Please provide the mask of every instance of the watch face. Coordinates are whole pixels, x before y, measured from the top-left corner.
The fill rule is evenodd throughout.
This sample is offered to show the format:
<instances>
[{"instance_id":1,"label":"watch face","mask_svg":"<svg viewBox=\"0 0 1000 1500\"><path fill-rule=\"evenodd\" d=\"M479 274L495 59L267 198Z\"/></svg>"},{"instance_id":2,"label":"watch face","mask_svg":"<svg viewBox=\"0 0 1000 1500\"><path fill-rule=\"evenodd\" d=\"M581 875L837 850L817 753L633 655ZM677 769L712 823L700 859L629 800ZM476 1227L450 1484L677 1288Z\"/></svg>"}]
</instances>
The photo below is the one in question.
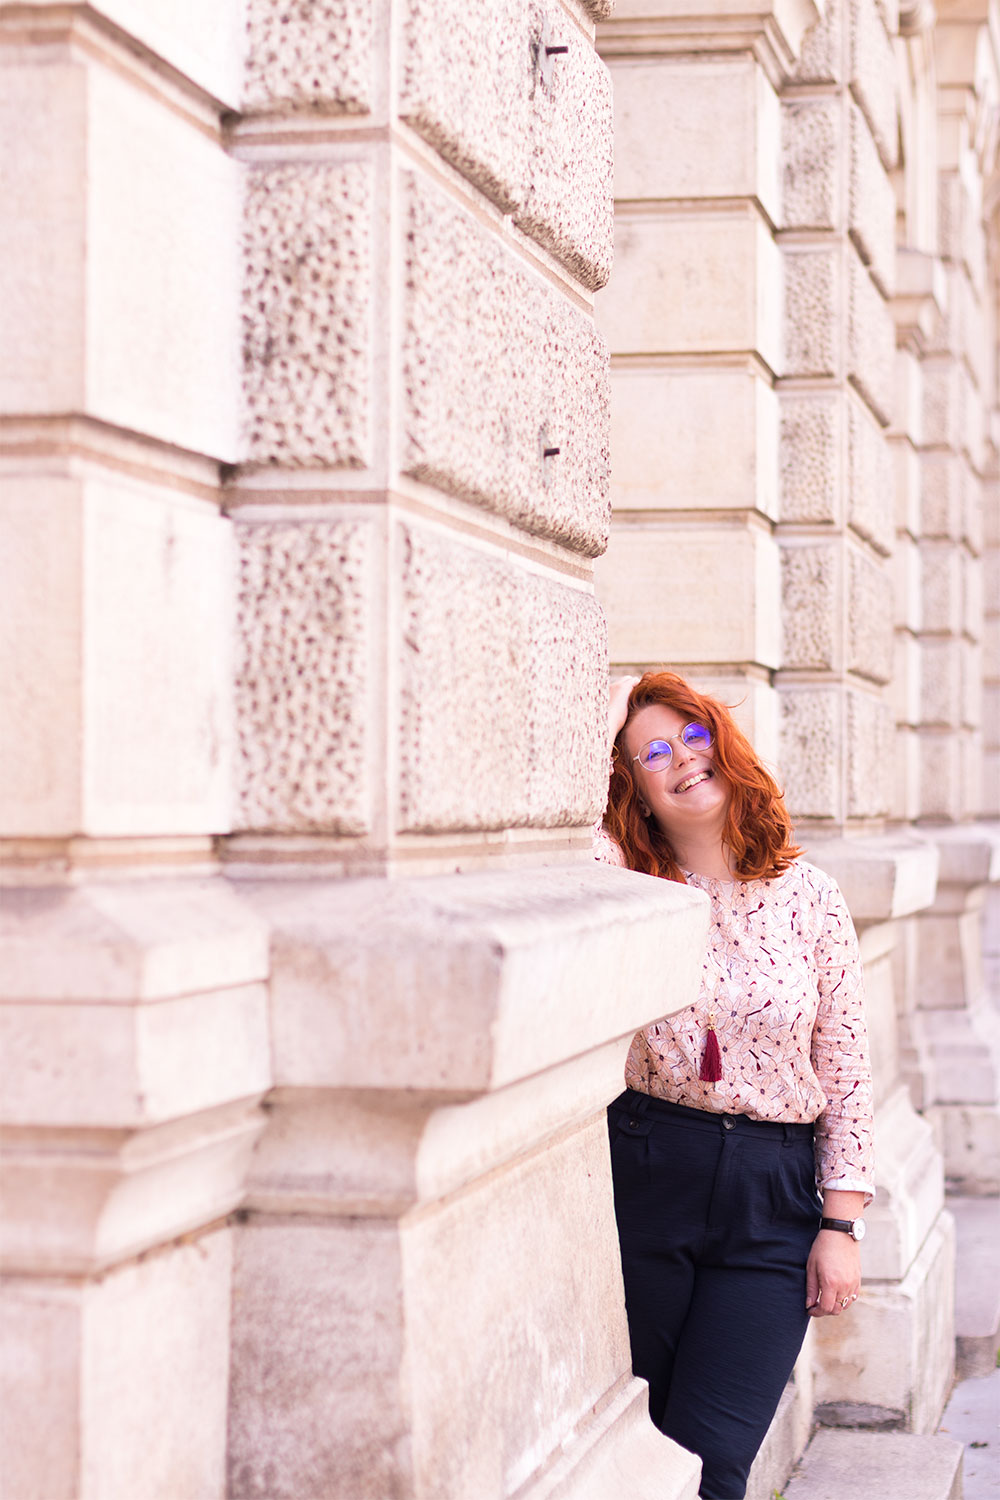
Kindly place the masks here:
<instances>
[{"instance_id":1,"label":"watch face","mask_svg":"<svg viewBox=\"0 0 1000 1500\"><path fill-rule=\"evenodd\" d=\"M853 1221L852 1232L853 1237L857 1242L864 1238L866 1231L866 1224L864 1218L858 1218Z\"/></svg>"}]
</instances>

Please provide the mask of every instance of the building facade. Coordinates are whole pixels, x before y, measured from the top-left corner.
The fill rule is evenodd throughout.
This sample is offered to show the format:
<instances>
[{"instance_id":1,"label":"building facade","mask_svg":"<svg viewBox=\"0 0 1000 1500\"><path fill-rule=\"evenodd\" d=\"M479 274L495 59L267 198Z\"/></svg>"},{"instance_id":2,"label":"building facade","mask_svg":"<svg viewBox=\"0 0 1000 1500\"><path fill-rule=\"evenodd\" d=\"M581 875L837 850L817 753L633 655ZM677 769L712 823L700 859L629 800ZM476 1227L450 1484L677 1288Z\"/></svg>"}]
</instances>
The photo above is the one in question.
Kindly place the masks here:
<instances>
[{"instance_id":1,"label":"building facade","mask_svg":"<svg viewBox=\"0 0 1000 1500\"><path fill-rule=\"evenodd\" d=\"M658 0L74 0L0 2L2 581L0 1020L4 1041L3 1386L8 1500L490 1500L694 1500L698 1463L651 1428L629 1361L603 1120L634 1028L693 999L708 913L700 893L593 863L590 830L604 803L606 673L670 664L727 699L783 780L808 855L840 880L863 940L877 1085L879 1181L858 1308L810 1337L754 1475L757 1500L785 1481L818 1409L851 1400L915 1433L933 1432L952 1376L954 1233L944 1189L1000 1194L996 988L1000 966L1000 524L996 456L998 10L806 0L699 13Z\"/></svg>"}]
</instances>

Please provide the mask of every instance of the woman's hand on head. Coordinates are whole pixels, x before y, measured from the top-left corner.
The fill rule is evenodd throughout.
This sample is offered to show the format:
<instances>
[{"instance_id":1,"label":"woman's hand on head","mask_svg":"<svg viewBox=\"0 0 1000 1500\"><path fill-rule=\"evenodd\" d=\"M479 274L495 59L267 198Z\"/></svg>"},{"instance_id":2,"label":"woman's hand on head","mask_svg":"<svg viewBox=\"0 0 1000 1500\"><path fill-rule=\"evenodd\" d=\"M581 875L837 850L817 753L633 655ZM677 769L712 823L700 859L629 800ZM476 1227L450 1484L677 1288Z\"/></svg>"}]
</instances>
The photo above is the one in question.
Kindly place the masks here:
<instances>
[{"instance_id":1,"label":"woman's hand on head","mask_svg":"<svg viewBox=\"0 0 1000 1500\"><path fill-rule=\"evenodd\" d=\"M609 752L624 724L628 714L628 701L631 690L641 678L633 676L614 679L610 682L608 721L609 736L608 740Z\"/></svg>"},{"instance_id":2,"label":"woman's hand on head","mask_svg":"<svg viewBox=\"0 0 1000 1500\"><path fill-rule=\"evenodd\" d=\"M807 1264L806 1287L806 1308L811 1317L838 1316L849 1309L857 1299L861 1282L860 1247L850 1235L836 1230L820 1230L813 1244Z\"/></svg>"}]
</instances>

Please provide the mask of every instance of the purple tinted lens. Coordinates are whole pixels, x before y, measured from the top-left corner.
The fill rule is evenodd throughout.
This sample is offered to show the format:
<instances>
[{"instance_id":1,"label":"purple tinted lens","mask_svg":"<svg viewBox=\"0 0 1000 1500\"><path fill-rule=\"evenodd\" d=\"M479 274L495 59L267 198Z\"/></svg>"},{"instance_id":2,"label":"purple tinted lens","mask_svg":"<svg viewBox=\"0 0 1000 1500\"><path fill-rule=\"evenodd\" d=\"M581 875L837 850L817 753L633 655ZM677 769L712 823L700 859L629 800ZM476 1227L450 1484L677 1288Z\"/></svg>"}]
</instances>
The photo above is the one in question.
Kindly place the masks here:
<instances>
[{"instance_id":1,"label":"purple tinted lens","mask_svg":"<svg viewBox=\"0 0 1000 1500\"><path fill-rule=\"evenodd\" d=\"M668 765L672 757L672 750L670 745L667 741L655 740L643 747L639 757L642 765L649 769L662 769Z\"/></svg>"},{"instance_id":2,"label":"purple tinted lens","mask_svg":"<svg viewBox=\"0 0 1000 1500\"><path fill-rule=\"evenodd\" d=\"M692 722L683 729L681 737L684 743L688 748L696 750L706 750L711 747L713 743L711 733L706 726Z\"/></svg>"}]
</instances>

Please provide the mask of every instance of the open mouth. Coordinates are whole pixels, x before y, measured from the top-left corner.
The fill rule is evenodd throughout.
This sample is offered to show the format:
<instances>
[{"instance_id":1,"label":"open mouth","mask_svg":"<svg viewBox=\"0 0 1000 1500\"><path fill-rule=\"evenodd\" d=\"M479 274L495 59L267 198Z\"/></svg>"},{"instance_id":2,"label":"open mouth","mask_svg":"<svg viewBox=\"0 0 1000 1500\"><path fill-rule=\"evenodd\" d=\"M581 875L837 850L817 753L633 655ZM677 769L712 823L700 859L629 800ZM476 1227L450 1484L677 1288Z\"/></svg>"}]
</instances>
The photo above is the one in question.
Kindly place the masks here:
<instances>
[{"instance_id":1,"label":"open mouth","mask_svg":"<svg viewBox=\"0 0 1000 1500\"><path fill-rule=\"evenodd\" d=\"M682 794L704 781L712 778L713 773L709 770L703 770L689 776L679 783L674 789L675 794Z\"/></svg>"}]
</instances>

